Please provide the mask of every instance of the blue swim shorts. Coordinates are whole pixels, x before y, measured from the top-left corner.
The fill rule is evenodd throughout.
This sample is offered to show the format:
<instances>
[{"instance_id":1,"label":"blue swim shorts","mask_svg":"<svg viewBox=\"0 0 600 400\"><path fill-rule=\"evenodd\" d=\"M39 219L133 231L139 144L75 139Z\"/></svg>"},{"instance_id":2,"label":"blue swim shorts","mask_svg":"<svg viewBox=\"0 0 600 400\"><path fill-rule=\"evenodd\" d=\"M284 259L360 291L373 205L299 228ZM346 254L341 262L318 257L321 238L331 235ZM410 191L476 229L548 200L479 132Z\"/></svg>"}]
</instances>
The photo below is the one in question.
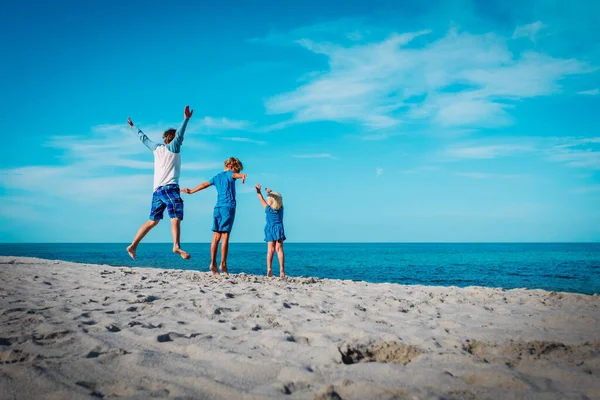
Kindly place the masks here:
<instances>
[{"instance_id":1,"label":"blue swim shorts","mask_svg":"<svg viewBox=\"0 0 600 400\"><path fill-rule=\"evenodd\" d=\"M215 207L214 210L213 226L212 231L222 233L230 233L232 229L235 217L235 208L227 207Z\"/></svg>"},{"instance_id":2,"label":"blue swim shorts","mask_svg":"<svg viewBox=\"0 0 600 400\"><path fill-rule=\"evenodd\" d=\"M157 221L162 219L165 208L166 208L170 218L178 218L182 220L184 215L183 208L183 201L180 195L180 187L176 184L170 184L164 186L158 187L153 194L152 207L149 218L151 220Z\"/></svg>"}]
</instances>

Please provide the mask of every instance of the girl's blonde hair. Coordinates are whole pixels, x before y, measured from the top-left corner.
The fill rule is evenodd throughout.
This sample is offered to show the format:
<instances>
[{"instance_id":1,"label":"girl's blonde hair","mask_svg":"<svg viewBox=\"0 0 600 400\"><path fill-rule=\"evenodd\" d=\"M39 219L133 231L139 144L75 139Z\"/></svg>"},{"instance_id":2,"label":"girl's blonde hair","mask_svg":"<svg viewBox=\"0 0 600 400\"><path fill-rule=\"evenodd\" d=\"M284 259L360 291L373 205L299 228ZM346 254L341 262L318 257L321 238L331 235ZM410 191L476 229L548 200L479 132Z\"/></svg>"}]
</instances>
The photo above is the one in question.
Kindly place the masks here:
<instances>
[{"instance_id":1,"label":"girl's blonde hair","mask_svg":"<svg viewBox=\"0 0 600 400\"><path fill-rule=\"evenodd\" d=\"M233 171L237 173L239 173L243 170L243 166L242 162L238 159L233 157L228 158L224 163L225 168L228 168Z\"/></svg>"},{"instance_id":2,"label":"girl's blonde hair","mask_svg":"<svg viewBox=\"0 0 600 400\"><path fill-rule=\"evenodd\" d=\"M268 194L267 199L267 204L274 210L278 210L283 207L283 203L281 194L272 191Z\"/></svg>"}]
</instances>

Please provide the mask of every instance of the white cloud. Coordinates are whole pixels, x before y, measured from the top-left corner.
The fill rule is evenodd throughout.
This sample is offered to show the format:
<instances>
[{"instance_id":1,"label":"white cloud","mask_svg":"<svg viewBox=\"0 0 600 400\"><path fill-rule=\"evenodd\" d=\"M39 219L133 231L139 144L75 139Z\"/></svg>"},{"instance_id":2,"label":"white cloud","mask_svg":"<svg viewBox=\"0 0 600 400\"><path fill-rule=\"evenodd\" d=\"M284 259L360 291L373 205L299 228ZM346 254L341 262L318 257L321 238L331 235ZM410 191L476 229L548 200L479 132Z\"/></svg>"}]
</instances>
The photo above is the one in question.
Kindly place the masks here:
<instances>
[{"instance_id":1,"label":"white cloud","mask_svg":"<svg viewBox=\"0 0 600 400\"><path fill-rule=\"evenodd\" d=\"M252 124L248 121L242 120L231 120L227 118L215 118L207 116L199 120L200 125L209 128L217 130L240 130L248 128Z\"/></svg>"},{"instance_id":2,"label":"white cloud","mask_svg":"<svg viewBox=\"0 0 600 400\"><path fill-rule=\"evenodd\" d=\"M414 168L401 171L401 173L406 174L415 174L424 172L428 172L437 171L441 169L439 166L425 165L426 166L421 166Z\"/></svg>"},{"instance_id":3,"label":"white cloud","mask_svg":"<svg viewBox=\"0 0 600 400\"><path fill-rule=\"evenodd\" d=\"M541 30L547 27L540 21L536 21L536 22L521 26L518 26L514 31L512 37L513 39L525 37L530 39L530 40L535 42L536 37Z\"/></svg>"},{"instance_id":4,"label":"white cloud","mask_svg":"<svg viewBox=\"0 0 600 400\"><path fill-rule=\"evenodd\" d=\"M14 168L0 169L0 187L5 190L7 196L22 196L31 200L26 206L32 209L39 207L59 207L57 201L68 200L68 204L74 205L118 202L111 205L116 205L120 202L126 202L130 207L147 206L152 192L153 166L153 154L124 123L117 125L102 125L93 127L88 134L73 136L51 136L45 146L59 152L64 165L33 165ZM183 149L182 177L186 178L186 171L219 170L223 168L222 162L185 162L191 158ZM160 138L163 130L151 127L143 130L151 137ZM185 149L198 141L191 135L186 134Z\"/></svg>"},{"instance_id":5,"label":"white cloud","mask_svg":"<svg viewBox=\"0 0 600 400\"><path fill-rule=\"evenodd\" d=\"M383 173L383 168L376 168L376 176L381 176Z\"/></svg>"},{"instance_id":6,"label":"white cloud","mask_svg":"<svg viewBox=\"0 0 600 400\"><path fill-rule=\"evenodd\" d=\"M336 159L331 154L327 153L321 153L317 154L309 154L293 155L293 158L306 159Z\"/></svg>"},{"instance_id":7,"label":"white cloud","mask_svg":"<svg viewBox=\"0 0 600 400\"><path fill-rule=\"evenodd\" d=\"M494 179L492 178L501 179L509 179L520 178L522 175L510 174L485 173L483 172L459 172L455 175L459 176L472 179Z\"/></svg>"},{"instance_id":8,"label":"white cloud","mask_svg":"<svg viewBox=\"0 0 600 400\"><path fill-rule=\"evenodd\" d=\"M600 94L600 89L592 89L590 90L586 90L578 92L577 94L584 95L590 95L594 96Z\"/></svg>"},{"instance_id":9,"label":"white cloud","mask_svg":"<svg viewBox=\"0 0 600 400\"><path fill-rule=\"evenodd\" d=\"M560 92L559 82L567 76L592 71L585 63L572 59L561 59L534 52L518 55L511 53L506 39L492 34L473 35L452 30L442 38L431 40L424 46L406 46L419 37L431 34L430 30L399 34L392 34L383 40L369 43L344 45L307 39L311 31L305 32L305 37L294 42L311 52L326 56L329 64L329 70L313 77L293 91L276 95L266 101L267 114L289 114L290 119L270 129L283 128L291 124L315 121L355 122L371 130L400 128L403 121L422 119L444 126L483 126L504 125L512 123L507 110L516 105L518 100Z\"/></svg>"},{"instance_id":10,"label":"white cloud","mask_svg":"<svg viewBox=\"0 0 600 400\"><path fill-rule=\"evenodd\" d=\"M572 190L571 192L575 194L585 194L596 193L600 193L600 184L592 184L586 186L580 187Z\"/></svg>"},{"instance_id":11,"label":"white cloud","mask_svg":"<svg viewBox=\"0 0 600 400\"><path fill-rule=\"evenodd\" d=\"M248 138L240 137L226 137L221 139L231 141L237 142L248 143L263 145L267 143L266 141L257 140Z\"/></svg>"},{"instance_id":12,"label":"white cloud","mask_svg":"<svg viewBox=\"0 0 600 400\"><path fill-rule=\"evenodd\" d=\"M594 170L600 170L600 137L519 137L507 139L506 143L474 142L449 147L443 150L441 154L448 160L487 159L524 155L540 157L550 161L562 163L568 166Z\"/></svg>"},{"instance_id":13,"label":"white cloud","mask_svg":"<svg viewBox=\"0 0 600 400\"><path fill-rule=\"evenodd\" d=\"M453 147L446 149L445 154L451 158L458 159L491 159L500 157L509 156L535 150L527 145L503 144L496 144L494 145L485 145L471 146Z\"/></svg>"}]
</instances>

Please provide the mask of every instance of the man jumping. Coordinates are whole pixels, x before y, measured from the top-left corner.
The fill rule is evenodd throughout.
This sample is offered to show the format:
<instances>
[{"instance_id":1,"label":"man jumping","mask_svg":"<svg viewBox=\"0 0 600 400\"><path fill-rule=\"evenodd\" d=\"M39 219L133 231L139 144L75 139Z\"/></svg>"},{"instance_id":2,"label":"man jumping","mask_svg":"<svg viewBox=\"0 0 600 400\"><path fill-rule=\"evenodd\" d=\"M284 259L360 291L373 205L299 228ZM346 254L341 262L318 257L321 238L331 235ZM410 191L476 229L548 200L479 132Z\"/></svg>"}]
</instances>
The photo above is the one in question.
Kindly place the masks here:
<instances>
[{"instance_id":1,"label":"man jumping","mask_svg":"<svg viewBox=\"0 0 600 400\"><path fill-rule=\"evenodd\" d=\"M173 239L173 252L179 255L186 260L191 258L189 254L180 248L180 224L183 219L183 201L180 196L179 180L181 165L180 151L184 137L186 126L193 113L186 105L184 112L184 120L178 130L172 129L166 130L163 135L164 143L155 143L151 140L138 128L134 124L129 117L127 121L130 126L138 135L143 144L154 153L154 189L151 210L149 220L142 225L135 236L131 245L126 248L128 253L135 261L137 247L140 242L150 230L156 226L163 217L165 207L171 219L171 227Z\"/></svg>"}]
</instances>

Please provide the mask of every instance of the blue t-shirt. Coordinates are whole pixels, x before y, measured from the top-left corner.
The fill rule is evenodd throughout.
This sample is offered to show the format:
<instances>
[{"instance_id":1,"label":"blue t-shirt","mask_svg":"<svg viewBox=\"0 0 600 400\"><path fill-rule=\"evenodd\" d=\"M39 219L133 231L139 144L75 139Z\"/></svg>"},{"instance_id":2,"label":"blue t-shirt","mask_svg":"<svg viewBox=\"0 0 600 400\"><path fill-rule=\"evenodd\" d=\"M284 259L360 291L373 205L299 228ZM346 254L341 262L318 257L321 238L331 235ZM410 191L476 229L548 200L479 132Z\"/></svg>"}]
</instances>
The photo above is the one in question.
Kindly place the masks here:
<instances>
[{"instance_id":1,"label":"blue t-shirt","mask_svg":"<svg viewBox=\"0 0 600 400\"><path fill-rule=\"evenodd\" d=\"M218 195L217 200L215 207L225 207L236 208L236 198L235 179L232 177L233 173L232 171L224 171L211 178L209 181L210 184L215 186Z\"/></svg>"}]
</instances>

